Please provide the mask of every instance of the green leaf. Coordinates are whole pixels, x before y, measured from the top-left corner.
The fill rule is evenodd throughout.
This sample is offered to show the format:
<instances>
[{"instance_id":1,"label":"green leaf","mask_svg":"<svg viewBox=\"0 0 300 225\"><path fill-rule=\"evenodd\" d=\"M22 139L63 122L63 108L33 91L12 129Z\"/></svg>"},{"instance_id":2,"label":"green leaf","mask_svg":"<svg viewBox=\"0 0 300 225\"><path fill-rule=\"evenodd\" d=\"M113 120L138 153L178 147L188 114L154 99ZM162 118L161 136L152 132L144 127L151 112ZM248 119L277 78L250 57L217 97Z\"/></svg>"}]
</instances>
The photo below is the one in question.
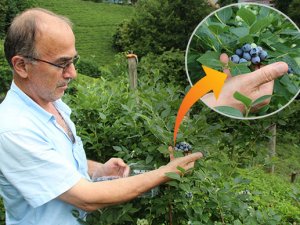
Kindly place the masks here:
<instances>
[{"instance_id":1,"label":"green leaf","mask_svg":"<svg viewBox=\"0 0 300 225\"><path fill-rule=\"evenodd\" d=\"M264 28L270 25L272 21L272 19L270 18L265 18L261 19L255 22L250 28L250 34L253 34L258 33Z\"/></svg>"},{"instance_id":2,"label":"green leaf","mask_svg":"<svg viewBox=\"0 0 300 225\"><path fill-rule=\"evenodd\" d=\"M252 100L246 96L237 91L236 91L233 96L235 99L241 102L248 108L251 106L252 102Z\"/></svg>"},{"instance_id":3,"label":"green leaf","mask_svg":"<svg viewBox=\"0 0 300 225\"><path fill-rule=\"evenodd\" d=\"M183 168L179 166L176 168L183 174L187 171Z\"/></svg>"},{"instance_id":4,"label":"green leaf","mask_svg":"<svg viewBox=\"0 0 300 225\"><path fill-rule=\"evenodd\" d=\"M272 95L265 95L263 96L262 96L253 101L252 106L252 107L263 102L264 101L272 97Z\"/></svg>"},{"instance_id":5,"label":"green leaf","mask_svg":"<svg viewBox=\"0 0 300 225\"><path fill-rule=\"evenodd\" d=\"M153 160L153 156L152 155L148 155L145 161L146 161L146 164L148 164Z\"/></svg>"},{"instance_id":6,"label":"green leaf","mask_svg":"<svg viewBox=\"0 0 300 225\"><path fill-rule=\"evenodd\" d=\"M117 151L122 151L122 148L119 146L113 146L113 149Z\"/></svg>"},{"instance_id":7,"label":"green leaf","mask_svg":"<svg viewBox=\"0 0 300 225\"><path fill-rule=\"evenodd\" d=\"M174 172L169 172L165 174L166 176L174 180L181 181L181 179L180 175Z\"/></svg>"},{"instance_id":8,"label":"green leaf","mask_svg":"<svg viewBox=\"0 0 300 225\"><path fill-rule=\"evenodd\" d=\"M220 58L220 53L208 51L207 52L197 59L197 61L201 63L201 64L214 69L221 69L223 65L220 61L219 56Z\"/></svg>"},{"instance_id":9,"label":"green leaf","mask_svg":"<svg viewBox=\"0 0 300 225\"><path fill-rule=\"evenodd\" d=\"M249 35L249 28L247 27L232 27L231 29L230 27L230 32L234 34L239 37L243 37Z\"/></svg>"},{"instance_id":10,"label":"green leaf","mask_svg":"<svg viewBox=\"0 0 300 225\"><path fill-rule=\"evenodd\" d=\"M254 40L252 36L251 35L247 35L245 36L240 38L239 41L240 44L250 43L254 42Z\"/></svg>"},{"instance_id":11,"label":"green leaf","mask_svg":"<svg viewBox=\"0 0 300 225\"><path fill-rule=\"evenodd\" d=\"M230 62L229 63L229 68L231 72L232 77L233 76L240 75L244 74L252 72L251 71L248 66L251 63L249 62L247 63L237 64Z\"/></svg>"},{"instance_id":12,"label":"green leaf","mask_svg":"<svg viewBox=\"0 0 300 225\"><path fill-rule=\"evenodd\" d=\"M213 24L213 25L208 26L209 30L211 30L215 35L219 35L224 32L225 29L220 25Z\"/></svg>"},{"instance_id":13,"label":"green leaf","mask_svg":"<svg viewBox=\"0 0 300 225\"><path fill-rule=\"evenodd\" d=\"M255 14L254 14L249 10L244 8L240 8L237 13L238 16L240 17L250 26L255 22L256 18Z\"/></svg>"},{"instance_id":14,"label":"green leaf","mask_svg":"<svg viewBox=\"0 0 300 225\"><path fill-rule=\"evenodd\" d=\"M216 109L216 110L222 113L232 116L236 117L240 117L242 118L244 117L242 113L243 112L241 112L238 110L232 107L228 106L219 106L214 108Z\"/></svg>"},{"instance_id":15,"label":"green leaf","mask_svg":"<svg viewBox=\"0 0 300 225\"><path fill-rule=\"evenodd\" d=\"M216 13L215 15L222 23L226 24L226 23L232 16L233 12L231 7L228 7Z\"/></svg>"}]
</instances>

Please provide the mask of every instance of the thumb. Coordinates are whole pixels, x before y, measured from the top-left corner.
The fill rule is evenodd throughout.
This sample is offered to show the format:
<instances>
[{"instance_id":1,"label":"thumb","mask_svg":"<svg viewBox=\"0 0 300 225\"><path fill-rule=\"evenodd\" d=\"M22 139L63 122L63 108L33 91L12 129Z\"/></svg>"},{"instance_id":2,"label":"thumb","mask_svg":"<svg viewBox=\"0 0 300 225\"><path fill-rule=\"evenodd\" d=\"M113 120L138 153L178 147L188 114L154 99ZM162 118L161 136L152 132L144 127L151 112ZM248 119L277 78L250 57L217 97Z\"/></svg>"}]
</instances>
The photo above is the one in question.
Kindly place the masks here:
<instances>
[{"instance_id":1,"label":"thumb","mask_svg":"<svg viewBox=\"0 0 300 225\"><path fill-rule=\"evenodd\" d=\"M286 73L287 73L288 69L288 67L287 63L283 62L277 62L263 67L251 73L247 74L248 77L247 77L252 84L251 86L257 87L261 85L269 82L272 81Z\"/></svg>"},{"instance_id":2,"label":"thumb","mask_svg":"<svg viewBox=\"0 0 300 225\"><path fill-rule=\"evenodd\" d=\"M203 154L200 152L195 152L197 153L193 153L188 155L182 158L184 158L186 162L187 163L193 162L203 157Z\"/></svg>"}]
</instances>

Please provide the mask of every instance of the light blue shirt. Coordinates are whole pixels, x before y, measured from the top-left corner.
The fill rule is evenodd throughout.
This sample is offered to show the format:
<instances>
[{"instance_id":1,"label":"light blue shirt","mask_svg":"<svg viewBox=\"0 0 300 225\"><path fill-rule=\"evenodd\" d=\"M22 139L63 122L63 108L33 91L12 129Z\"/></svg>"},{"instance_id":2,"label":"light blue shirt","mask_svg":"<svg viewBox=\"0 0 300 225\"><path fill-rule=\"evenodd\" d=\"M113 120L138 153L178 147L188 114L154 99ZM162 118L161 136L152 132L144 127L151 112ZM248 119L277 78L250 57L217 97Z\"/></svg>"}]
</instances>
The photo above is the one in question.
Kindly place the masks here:
<instances>
[{"instance_id":1,"label":"light blue shirt","mask_svg":"<svg viewBox=\"0 0 300 225\"><path fill-rule=\"evenodd\" d=\"M68 190L78 182L82 177L88 179L87 166L87 160L80 137L77 136L74 124L70 119L71 110L67 105L60 100L53 103L69 126L75 138L75 143L73 143L67 134L57 122L54 116L46 111L24 93L12 82L11 88L5 99L0 105L0 193L2 197L6 211L6 225L74 225L79 224L76 219L72 214L72 211L75 207L56 198Z\"/></svg>"}]
</instances>

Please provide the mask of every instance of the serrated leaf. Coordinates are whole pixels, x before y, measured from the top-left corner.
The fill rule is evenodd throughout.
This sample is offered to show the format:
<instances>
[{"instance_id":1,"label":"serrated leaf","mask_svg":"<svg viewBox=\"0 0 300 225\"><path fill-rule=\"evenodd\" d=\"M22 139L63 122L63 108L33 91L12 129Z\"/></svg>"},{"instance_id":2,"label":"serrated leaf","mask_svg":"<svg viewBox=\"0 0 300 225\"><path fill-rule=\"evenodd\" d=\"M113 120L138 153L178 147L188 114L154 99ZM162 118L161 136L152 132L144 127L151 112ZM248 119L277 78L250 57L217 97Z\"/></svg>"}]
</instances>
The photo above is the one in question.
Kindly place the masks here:
<instances>
[{"instance_id":1,"label":"serrated leaf","mask_svg":"<svg viewBox=\"0 0 300 225\"><path fill-rule=\"evenodd\" d=\"M237 100L241 102L248 108L250 108L251 104L252 104L252 100L246 96L241 93L237 91L233 94L233 97Z\"/></svg>"},{"instance_id":2,"label":"serrated leaf","mask_svg":"<svg viewBox=\"0 0 300 225\"><path fill-rule=\"evenodd\" d=\"M265 18L261 19L255 22L250 28L250 34L253 34L258 33L264 28L270 25L272 21L272 19L270 18Z\"/></svg>"},{"instance_id":3,"label":"serrated leaf","mask_svg":"<svg viewBox=\"0 0 300 225\"><path fill-rule=\"evenodd\" d=\"M262 96L253 101L252 106L252 107L259 104L272 97L272 95L266 95Z\"/></svg>"},{"instance_id":4,"label":"serrated leaf","mask_svg":"<svg viewBox=\"0 0 300 225\"><path fill-rule=\"evenodd\" d=\"M173 172L169 172L165 174L166 176L174 180L181 181L181 178L179 174Z\"/></svg>"},{"instance_id":5,"label":"serrated leaf","mask_svg":"<svg viewBox=\"0 0 300 225\"><path fill-rule=\"evenodd\" d=\"M237 13L237 15L243 19L247 24L248 25L250 26L255 22L256 18L255 14L254 14L249 10L244 8L240 8Z\"/></svg>"},{"instance_id":6,"label":"serrated leaf","mask_svg":"<svg viewBox=\"0 0 300 225\"><path fill-rule=\"evenodd\" d=\"M236 117L242 118L244 117L242 113L243 112L241 112L238 110L232 107L228 106L219 106L214 108L216 109L216 110L225 114Z\"/></svg>"}]
</instances>

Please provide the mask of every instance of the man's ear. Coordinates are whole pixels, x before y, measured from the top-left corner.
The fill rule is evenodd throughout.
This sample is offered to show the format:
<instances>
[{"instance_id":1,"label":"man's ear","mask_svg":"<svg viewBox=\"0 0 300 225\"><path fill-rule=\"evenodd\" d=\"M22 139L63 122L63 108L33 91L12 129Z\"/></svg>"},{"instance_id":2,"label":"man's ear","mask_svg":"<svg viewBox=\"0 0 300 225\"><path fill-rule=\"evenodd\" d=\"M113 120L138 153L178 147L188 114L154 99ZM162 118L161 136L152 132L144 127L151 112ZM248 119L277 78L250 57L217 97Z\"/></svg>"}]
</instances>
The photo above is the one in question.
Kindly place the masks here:
<instances>
[{"instance_id":1,"label":"man's ear","mask_svg":"<svg viewBox=\"0 0 300 225\"><path fill-rule=\"evenodd\" d=\"M17 56L12 57L11 61L13 66L13 68L16 73L17 74L22 78L27 78L28 74L28 69L27 64L24 58L21 56L15 55Z\"/></svg>"}]
</instances>

